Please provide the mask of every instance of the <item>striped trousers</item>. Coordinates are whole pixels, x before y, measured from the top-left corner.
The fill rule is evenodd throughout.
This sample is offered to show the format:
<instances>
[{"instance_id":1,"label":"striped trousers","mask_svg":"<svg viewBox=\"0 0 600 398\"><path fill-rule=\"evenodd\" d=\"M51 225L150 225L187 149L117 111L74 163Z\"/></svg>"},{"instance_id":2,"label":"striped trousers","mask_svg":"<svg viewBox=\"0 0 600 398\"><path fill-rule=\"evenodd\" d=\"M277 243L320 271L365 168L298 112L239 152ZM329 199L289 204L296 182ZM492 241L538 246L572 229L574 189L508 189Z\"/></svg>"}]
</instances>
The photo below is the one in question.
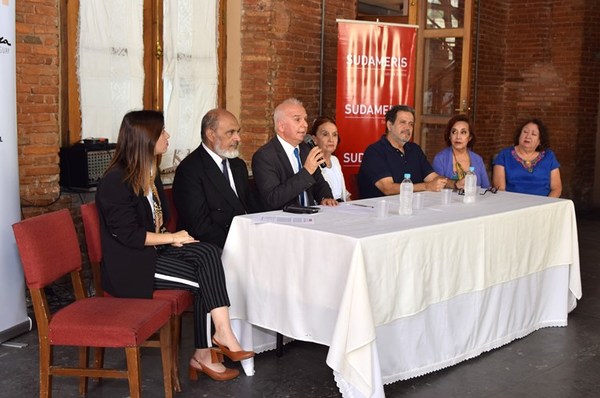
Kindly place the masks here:
<instances>
[{"instance_id":1,"label":"striped trousers","mask_svg":"<svg viewBox=\"0 0 600 398\"><path fill-rule=\"evenodd\" d=\"M159 251L156 263L154 289L183 289L191 291L195 298L193 311L194 327L194 340L196 348L209 348L209 332L207 320L207 313L216 308L230 305L226 287L225 277L221 259L221 249L215 245L203 242L182 245L182 247L165 246Z\"/></svg>"}]
</instances>

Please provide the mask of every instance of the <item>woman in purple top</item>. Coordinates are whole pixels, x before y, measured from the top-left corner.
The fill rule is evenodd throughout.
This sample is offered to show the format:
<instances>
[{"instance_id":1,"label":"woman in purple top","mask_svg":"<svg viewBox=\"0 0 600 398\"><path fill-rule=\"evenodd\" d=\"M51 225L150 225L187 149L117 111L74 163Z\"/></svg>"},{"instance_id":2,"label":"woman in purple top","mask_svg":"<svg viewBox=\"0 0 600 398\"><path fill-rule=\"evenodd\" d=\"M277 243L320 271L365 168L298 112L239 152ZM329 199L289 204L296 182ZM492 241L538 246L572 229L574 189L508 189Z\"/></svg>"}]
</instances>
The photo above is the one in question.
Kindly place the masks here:
<instances>
[{"instance_id":1,"label":"woman in purple top","mask_svg":"<svg viewBox=\"0 0 600 398\"><path fill-rule=\"evenodd\" d=\"M483 188L487 188L490 186L488 176L481 156L473 152L472 148L475 142L475 135L469 119L466 115L456 115L449 120L445 129L444 137L448 147L439 152L434 158L433 165L435 172L448 178L446 187L457 189L464 188L464 178L470 167L474 167L474 170L477 177L477 184Z\"/></svg>"},{"instance_id":2,"label":"woman in purple top","mask_svg":"<svg viewBox=\"0 0 600 398\"><path fill-rule=\"evenodd\" d=\"M531 119L526 121L517 129L513 146L503 149L494 160L493 173L493 182L500 190L553 197L560 197L562 190L562 185L559 168L559 164L553 152L549 148L547 127L539 119Z\"/></svg>"}]
</instances>

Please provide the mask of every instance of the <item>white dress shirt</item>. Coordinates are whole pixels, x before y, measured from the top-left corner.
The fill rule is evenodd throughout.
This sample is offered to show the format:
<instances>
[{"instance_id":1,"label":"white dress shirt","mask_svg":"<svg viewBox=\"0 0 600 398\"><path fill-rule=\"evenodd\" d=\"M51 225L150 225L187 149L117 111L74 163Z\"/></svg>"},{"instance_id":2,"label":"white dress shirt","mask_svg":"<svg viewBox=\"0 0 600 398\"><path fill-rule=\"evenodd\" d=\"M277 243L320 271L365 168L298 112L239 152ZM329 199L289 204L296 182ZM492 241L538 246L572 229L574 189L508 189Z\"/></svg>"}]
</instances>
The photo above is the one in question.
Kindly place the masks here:
<instances>
[{"instance_id":1,"label":"white dress shirt","mask_svg":"<svg viewBox=\"0 0 600 398\"><path fill-rule=\"evenodd\" d=\"M207 152L215 162L220 170L223 171L223 167L222 163L223 159L217 154L209 148L203 143L201 144ZM227 173L228 171L230 185L233 190L237 196L237 191L235 185L229 161L225 158L227 165Z\"/></svg>"},{"instance_id":2,"label":"white dress shirt","mask_svg":"<svg viewBox=\"0 0 600 398\"><path fill-rule=\"evenodd\" d=\"M299 146L294 147L278 135L277 134L277 138L281 144L295 173L298 173L302 167L302 164L298 165L298 161L294 153L294 149L297 148L300 154L300 150ZM305 191L303 191L302 194L304 197L304 203L308 205L308 199L307 195Z\"/></svg>"}]
</instances>

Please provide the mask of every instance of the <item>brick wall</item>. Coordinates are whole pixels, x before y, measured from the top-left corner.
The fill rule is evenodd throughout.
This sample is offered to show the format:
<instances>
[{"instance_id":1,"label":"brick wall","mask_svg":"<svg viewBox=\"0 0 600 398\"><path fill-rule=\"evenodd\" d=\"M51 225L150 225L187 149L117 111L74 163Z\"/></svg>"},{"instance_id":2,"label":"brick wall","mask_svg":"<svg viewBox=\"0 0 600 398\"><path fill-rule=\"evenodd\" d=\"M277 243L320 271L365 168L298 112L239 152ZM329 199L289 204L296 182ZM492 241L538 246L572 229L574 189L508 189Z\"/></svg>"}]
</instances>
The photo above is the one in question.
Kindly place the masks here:
<instances>
[{"instance_id":1,"label":"brick wall","mask_svg":"<svg viewBox=\"0 0 600 398\"><path fill-rule=\"evenodd\" d=\"M241 157L249 161L255 151L273 136L272 111L280 102L289 97L296 97L303 102L307 110L309 121L315 118L319 112L321 33L321 0L310 0L299 2L292 2L284 0L244 0L242 8L242 36L241 40L242 54L241 99L240 122L244 130L244 144ZM353 19L356 11L356 0L342 0L334 2L326 2L325 19L323 99L323 112L335 115L336 61L337 55L337 29L336 18Z\"/></svg>"},{"instance_id":2,"label":"brick wall","mask_svg":"<svg viewBox=\"0 0 600 398\"><path fill-rule=\"evenodd\" d=\"M479 34L479 50L478 54L475 42L473 46L474 50L472 68L475 72L475 59L479 58L477 76L473 72L472 77L478 79L473 87L472 93L474 115L472 116L477 139L475 150L483 156L485 164L489 167L492 155L498 151L496 142L504 126L503 98L504 72L502 60L506 59L506 39L508 29L507 25L509 2L479 2L480 11Z\"/></svg>"},{"instance_id":3,"label":"brick wall","mask_svg":"<svg viewBox=\"0 0 600 398\"><path fill-rule=\"evenodd\" d=\"M524 2L513 0L509 2L482 2L481 13L478 79L475 86L477 99L475 119L478 136L477 151L488 160L502 148L512 144L515 130L521 120L531 117L540 117L549 127L551 147L555 152L561 165L561 172L563 183L563 197L571 198L584 207L591 204L594 172L596 119L599 96L598 92L600 60L600 30L596 22L600 16L598 8L584 0L575 0L568 3L556 0L541 0Z\"/></svg>"},{"instance_id":4,"label":"brick wall","mask_svg":"<svg viewBox=\"0 0 600 398\"><path fill-rule=\"evenodd\" d=\"M58 153L60 144L59 123L59 17L57 0L18 0L16 4L16 63L17 85L17 120L19 145L20 193L24 213L28 212L29 206L46 206L58 200L60 194L59 181L59 160ZM30 209L35 212L35 208Z\"/></svg>"}]
</instances>

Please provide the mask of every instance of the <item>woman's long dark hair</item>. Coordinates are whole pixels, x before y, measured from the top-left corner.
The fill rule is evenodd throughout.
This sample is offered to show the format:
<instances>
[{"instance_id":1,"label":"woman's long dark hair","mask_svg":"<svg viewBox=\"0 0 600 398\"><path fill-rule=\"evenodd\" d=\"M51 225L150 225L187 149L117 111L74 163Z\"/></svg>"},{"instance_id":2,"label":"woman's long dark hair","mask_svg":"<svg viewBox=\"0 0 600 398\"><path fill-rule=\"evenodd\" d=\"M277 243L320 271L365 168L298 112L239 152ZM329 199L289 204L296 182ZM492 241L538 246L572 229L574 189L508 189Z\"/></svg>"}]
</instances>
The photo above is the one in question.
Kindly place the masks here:
<instances>
[{"instance_id":1,"label":"woman's long dark hair","mask_svg":"<svg viewBox=\"0 0 600 398\"><path fill-rule=\"evenodd\" d=\"M132 186L134 192L139 195L145 195L149 192L152 179L151 176L156 176L159 171L158 167L161 157L155 155L155 146L164 128L164 117L162 112L151 110L142 110L128 112L123 118L117 141L115 154L106 171L116 166L123 168L124 172L124 180Z\"/></svg>"}]
</instances>

